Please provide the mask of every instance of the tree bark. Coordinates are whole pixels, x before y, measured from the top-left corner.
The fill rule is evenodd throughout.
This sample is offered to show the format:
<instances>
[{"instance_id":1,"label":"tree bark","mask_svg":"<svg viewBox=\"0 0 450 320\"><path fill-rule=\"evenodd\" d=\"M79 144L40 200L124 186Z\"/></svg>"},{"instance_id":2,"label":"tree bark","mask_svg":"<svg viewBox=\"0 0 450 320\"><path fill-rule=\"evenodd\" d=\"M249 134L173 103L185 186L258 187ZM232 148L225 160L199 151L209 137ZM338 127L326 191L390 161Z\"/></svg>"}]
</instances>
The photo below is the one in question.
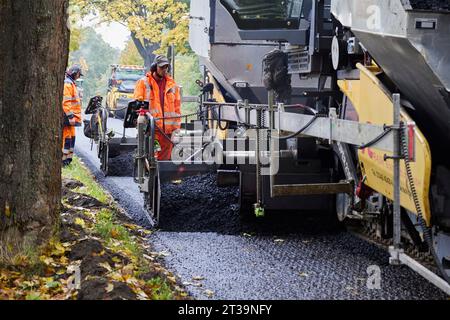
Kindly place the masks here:
<instances>
[{"instance_id":1,"label":"tree bark","mask_svg":"<svg viewBox=\"0 0 450 320\"><path fill-rule=\"evenodd\" d=\"M62 101L64 74L68 58L69 32L67 25L67 12L68 0L0 0L0 164L0 258L4 262L18 254L23 254L46 242L54 233L58 225L61 193L61 131Z\"/></svg>"}]
</instances>

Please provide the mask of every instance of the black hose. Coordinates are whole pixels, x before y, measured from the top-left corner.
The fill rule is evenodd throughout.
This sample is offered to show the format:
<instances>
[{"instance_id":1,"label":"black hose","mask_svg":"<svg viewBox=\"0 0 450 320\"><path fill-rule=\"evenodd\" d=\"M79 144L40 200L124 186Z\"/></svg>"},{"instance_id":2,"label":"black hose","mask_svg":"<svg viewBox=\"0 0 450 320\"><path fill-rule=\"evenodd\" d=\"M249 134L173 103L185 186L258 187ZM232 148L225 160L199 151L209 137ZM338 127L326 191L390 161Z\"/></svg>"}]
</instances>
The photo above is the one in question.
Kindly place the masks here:
<instances>
[{"instance_id":1,"label":"black hose","mask_svg":"<svg viewBox=\"0 0 450 320\"><path fill-rule=\"evenodd\" d=\"M392 131L392 128L388 127L388 128L384 130L384 132L371 141L359 147L359 149L364 149L370 147L374 145L384 138L388 133Z\"/></svg>"},{"instance_id":2,"label":"black hose","mask_svg":"<svg viewBox=\"0 0 450 320\"><path fill-rule=\"evenodd\" d=\"M281 140L287 140L295 137L302 133L314 123L317 119L321 117L325 117L325 115L319 114L315 114L313 117L306 125L296 132L290 135L282 137L276 137L276 139Z\"/></svg>"},{"instance_id":3,"label":"black hose","mask_svg":"<svg viewBox=\"0 0 450 320\"><path fill-rule=\"evenodd\" d=\"M221 111L222 109L220 105L218 108L218 110L215 110L213 107L212 111L213 113L215 118L217 118L216 123L217 121L217 128L220 130L224 131L228 129L228 121L225 126L226 127L222 127L221 122L222 122L221 117Z\"/></svg>"}]
</instances>

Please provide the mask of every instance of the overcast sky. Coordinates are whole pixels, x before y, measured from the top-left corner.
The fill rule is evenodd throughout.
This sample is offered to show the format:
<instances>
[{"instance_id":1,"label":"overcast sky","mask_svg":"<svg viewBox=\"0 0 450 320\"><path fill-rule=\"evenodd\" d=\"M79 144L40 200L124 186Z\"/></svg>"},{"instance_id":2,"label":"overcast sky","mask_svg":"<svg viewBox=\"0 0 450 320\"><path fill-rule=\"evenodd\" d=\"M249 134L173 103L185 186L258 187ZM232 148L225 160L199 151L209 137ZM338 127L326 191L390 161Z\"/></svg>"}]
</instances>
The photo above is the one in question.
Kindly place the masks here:
<instances>
[{"instance_id":1,"label":"overcast sky","mask_svg":"<svg viewBox=\"0 0 450 320\"><path fill-rule=\"evenodd\" d=\"M123 50L130 36L130 32L128 28L116 22L113 22L109 24L99 24L99 19L93 15L91 15L85 18L84 18L81 24L84 27L93 27L102 37L105 41L113 47Z\"/></svg>"},{"instance_id":2,"label":"overcast sky","mask_svg":"<svg viewBox=\"0 0 450 320\"><path fill-rule=\"evenodd\" d=\"M108 24L104 24L100 26L95 28L96 32L97 32L101 35L103 39L113 47L123 50L130 36L130 31L124 26L118 23L114 23Z\"/></svg>"}]
</instances>

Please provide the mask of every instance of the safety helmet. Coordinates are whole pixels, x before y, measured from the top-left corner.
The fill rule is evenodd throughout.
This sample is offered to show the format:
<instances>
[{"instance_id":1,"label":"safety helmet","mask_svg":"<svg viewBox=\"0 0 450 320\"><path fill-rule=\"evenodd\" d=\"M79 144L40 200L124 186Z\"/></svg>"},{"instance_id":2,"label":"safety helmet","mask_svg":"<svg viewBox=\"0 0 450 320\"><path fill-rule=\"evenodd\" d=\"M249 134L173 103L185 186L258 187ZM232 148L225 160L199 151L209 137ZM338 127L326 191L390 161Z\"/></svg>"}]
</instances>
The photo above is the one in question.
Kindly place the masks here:
<instances>
[{"instance_id":1,"label":"safety helmet","mask_svg":"<svg viewBox=\"0 0 450 320\"><path fill-rule=\"evenodd\" d=\"M67 70L67 74L71 76L73 78L79 71L80 75L80 76L84 76L82 72L82 69L80 65L76 64L74 65L73 65Z\"/></svg>"}]
</instances>

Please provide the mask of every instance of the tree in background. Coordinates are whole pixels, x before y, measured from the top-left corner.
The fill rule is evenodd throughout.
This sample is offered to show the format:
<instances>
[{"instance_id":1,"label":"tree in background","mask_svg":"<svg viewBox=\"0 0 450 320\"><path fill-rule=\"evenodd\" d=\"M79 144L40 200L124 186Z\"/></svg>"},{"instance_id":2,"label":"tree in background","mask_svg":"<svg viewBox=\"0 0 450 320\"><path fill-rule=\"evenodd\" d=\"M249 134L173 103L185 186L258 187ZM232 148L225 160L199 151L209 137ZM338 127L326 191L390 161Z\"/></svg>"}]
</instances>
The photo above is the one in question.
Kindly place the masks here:
<instances>
[{"instance_id":1,"label":"tree in background","mask_svg":"<svg viewBox=\"0 0 450 320\"><path fill-rule=\"evenodd\" d=\"M123 65L137 65L141 66L144 65L144 60L140 54L139 53L133 41L130 39L127 44L125 48L122 52L120 56L119 63Z\"/></svg>"},{"instance_id":2,"label":"tree in background","mask_svg":"<svg viewBox=\"0 0 450 320\"><path fill-rule=\"evenodd\" d=\"M202 73L201 75L199 67L198 58L194 55L179 55L176 57L175 68L175 79L178 85L180 85L183 89L183 95L188 96L195 96L199 95L200 91L199 86L194 82L198 79L203 80ZM189 114L195 112L198 106L196 103L183 103L182 108L182 114Z\"/></svg>"},{"instance_id":3,"label":"tree in background","mask_svg":"<svg viewBox=\"0 0 450 320\"><path fill-rule=\"evenodd\" d=\"M73 52L79 49L79 47L81 39L81 29L76 28L72 28L70 34L70 41L69 48L70 52Z\"/></svg>"},{"instance_id":4,"label":"tree in background","mask_svg":"<svg viewBox=\"0 0 450 320\"><path fill-rule=\"evenodd\" d=\"M93 28L84 28L81 33L81 39L79 45L79 50L70 53L70 64L77 63L83 66L84 70L83 97L84 95L83 102L87 102L88 99L96 95L105 95L109 76L110 66L112 64L116 64L119 58L120 50L113 48L107 43L103 39Z\"/></svg>"},{"instance_id":5,"label":"tree in background","mask_svg":"<svg viewBox=\"0 0 450 320\"><path fill-rule=\"evenodd\" d=\"M148 68L153 60L153 50L158 53L166 53L168 45L174 43L177 56L175 70L176 82L182 86L184 95L199 95L199 90L194 80L202 78L199 68L197 57L191 51L188 42L188 27L189 21L187 17L190 0L170 0L160 1L138 0L128 1L108 0L71 0L72 6L77 6L80 10L73 10L75 23L80 12L85 15L94 11L101 15L103 21L110 22L116 21L126 25L131 31L131 38L122 52L118 61L109 61L108 65L114 63L138 65L144 65ZM92 64L90 61L97 57L86 58L86 54L82 55L78 51L70 56L77 58L85 56L89 69L86 75L84 84L85 92L85 101L97 93L104 93L109 75L109 70L102 76L102 80L93 81L91 73ZM190 113L198 106L194 104L183 104L183 113ZM92 29L84 30L83 35L96 32ZM86 46L82 40L82 49ZM143 53L142 47L146 48ZM105 42L100 38L99 41Z\"/></svg>"},{"instance_id":6,"label":"tree in background","mask_svg":"<svg viewBox=\"0 0 450 320\"><path fill-rule=\"evenodd\" d=\"M45 243L53 235L59 220L61 189L61 127L64 74L67 64L69 36L66 11L69 0L45 0L23 1L4 0L0 2L0 43L5 45L0 46L0 201L0 262L10 263L16 256L38 251L37 246Z\"/></svg>"},{"instance_id":7,"label":"tree in background","mask_svg":"<svg viewBox=\"0 0 450 320\"><path fill-rule=\"evenodd\" d=\"M138 51L144 60L145 65L148 69L153 61L155 52L159 49L164 53L168 44L174 44L176 47L176 52L183 53L187 51L188 29L188 6L185 1L175 0L107 0L71 0L71 3L79 8L82 13L86 14L90 13L99 14L104 22L118 22L128 27L131 33L131 37Z\"/></svg>"}]
</instances>

